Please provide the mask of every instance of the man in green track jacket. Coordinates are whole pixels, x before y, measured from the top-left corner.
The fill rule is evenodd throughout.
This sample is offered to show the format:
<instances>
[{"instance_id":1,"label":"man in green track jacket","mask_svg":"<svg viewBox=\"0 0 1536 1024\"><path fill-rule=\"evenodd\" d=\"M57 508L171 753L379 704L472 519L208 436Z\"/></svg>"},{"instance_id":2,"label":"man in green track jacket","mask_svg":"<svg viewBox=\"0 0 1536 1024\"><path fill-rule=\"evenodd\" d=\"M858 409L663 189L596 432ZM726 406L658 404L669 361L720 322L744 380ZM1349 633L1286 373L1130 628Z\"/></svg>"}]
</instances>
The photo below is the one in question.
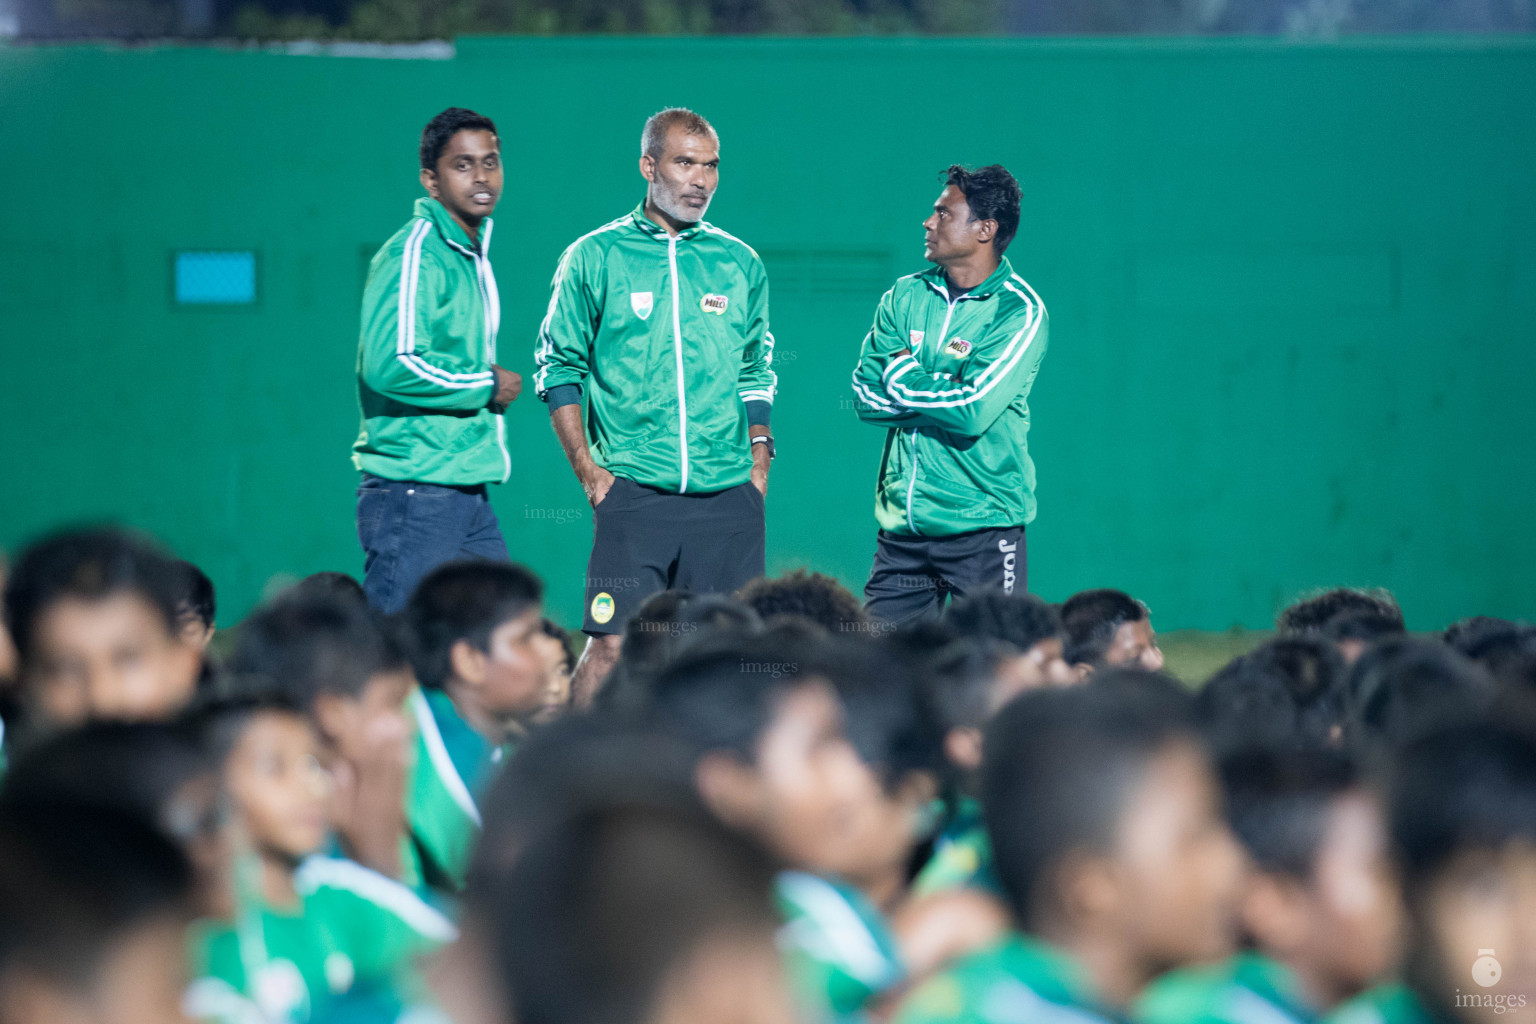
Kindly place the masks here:
<instances>
[{"instance_id":1,"label":"man in green track jacket","mask_svg":"<svg viewBox=\"0 0 1536 1024\"><path fill-rule=\"evenodd\" d=\"M430 197L416 200L413 218L373 256L365 289L357 369L362 428L352 459L363 475L358 494L358 536L366 554L364 588L371 604L388 614L402 609L418 581L437 565L460 558L509 558L485 485L504 482L511 472L502 412L521 390L521 376L495 364L499 301L488 252L493 224L490 215L502 190L503 175L495 126L489 119L463 108L450 108L433 119L422 132L420 178Z\"/></svg>"},{"instance_id":2,"label":"man in green track jacket","mask_svg":"<svg viewBox=\"0 0 1536 1024\"><path fill-rule=\"evenodd\" d=\"M1048 323L1044 304L1003 255L1019 226L1021 195L1016 179L998 164L970 172L956 164L949 169L947 184L924 224L926 257L935 267L899 279L881 300L853 376L855 406L861 420L888 428L877 484L878 547L865 592L867 611L892 623L937 614L946 598L984 590L1024 592L1026 583L1025 526L1035 517L1035 472L1025 443L1029 426L1028 395L1046 348Z\"/></svg>"},{"instance_id":3,"label":"man in green track jacket","mask_svg":"<svg viewBox=\"0 0 1536 1024\"><path fill-rule=\"evenodd\" d=\"M588 701L617 658L624 625L648 595L668 588L701 592L731 592L764 571L764 500L773 445L768 419L775 392L766 272L752 247L702 220L718 183L719 139L711 125L693 111L674 107L651 116L643 130L640 169L649 186L639 208L577 239L560 258L537 344L535 386L551 412L555 432L594 510L595 536L588 568L583 629L590 638L572 680L577 702Z\"/></svg>"}]
</instances>

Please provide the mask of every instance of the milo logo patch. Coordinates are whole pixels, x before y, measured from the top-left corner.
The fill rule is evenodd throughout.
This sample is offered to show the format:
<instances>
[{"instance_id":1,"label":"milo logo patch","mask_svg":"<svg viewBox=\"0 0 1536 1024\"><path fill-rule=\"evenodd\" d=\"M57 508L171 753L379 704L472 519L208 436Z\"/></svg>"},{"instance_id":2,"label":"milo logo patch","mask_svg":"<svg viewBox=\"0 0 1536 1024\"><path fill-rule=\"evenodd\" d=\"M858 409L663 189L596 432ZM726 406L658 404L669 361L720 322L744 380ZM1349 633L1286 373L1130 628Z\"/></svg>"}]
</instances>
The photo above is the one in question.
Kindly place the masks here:
<instances>
[{"instance_id":1,"label":"milo logo patch","mask_svg":"<svg viewBox=\"0 0 1536 1024\"><path fill-rule=\"evenodd\" d=\"M729 301L727 296L716 294L705 294L701 300L700 304L703 312L721 315L726 311Z\"/></svg>"}]
</instances>

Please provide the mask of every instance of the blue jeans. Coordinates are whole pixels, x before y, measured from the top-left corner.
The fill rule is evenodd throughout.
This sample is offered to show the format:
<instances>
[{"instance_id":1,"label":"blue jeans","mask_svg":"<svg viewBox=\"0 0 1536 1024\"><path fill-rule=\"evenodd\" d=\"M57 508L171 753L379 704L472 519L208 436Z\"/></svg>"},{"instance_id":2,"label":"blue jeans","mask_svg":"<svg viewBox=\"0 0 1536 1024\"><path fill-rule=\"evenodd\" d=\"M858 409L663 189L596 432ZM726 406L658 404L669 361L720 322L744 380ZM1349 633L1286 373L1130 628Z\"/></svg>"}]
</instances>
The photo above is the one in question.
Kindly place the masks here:
<instances>
[{"instance_id":1,"label":"blue jeans","mask_svg":"<svg viewBox=\"0 0 1536 1024\"><path fill-rule=\"evenodd\" d=\"M478 559L509 561L507 549L484 487L463 488L387 479L364 473L358 489L357 531L366 556L364 586L370 605L387 615L401 611L422 578L438 566L452 561Z\"/></svg>"}]
</instances>

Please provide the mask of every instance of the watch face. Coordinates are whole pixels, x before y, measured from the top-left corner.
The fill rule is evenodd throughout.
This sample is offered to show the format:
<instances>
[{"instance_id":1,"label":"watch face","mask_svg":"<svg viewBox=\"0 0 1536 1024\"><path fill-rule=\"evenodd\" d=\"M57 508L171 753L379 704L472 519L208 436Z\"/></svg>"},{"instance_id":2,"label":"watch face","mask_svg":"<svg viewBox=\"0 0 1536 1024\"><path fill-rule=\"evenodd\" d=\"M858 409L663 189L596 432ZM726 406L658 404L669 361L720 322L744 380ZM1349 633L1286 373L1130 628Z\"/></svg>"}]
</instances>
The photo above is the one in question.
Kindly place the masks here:
<instances>
[{"instance_id":1,"label":"watch face","mask_svg":"<svg viewBox=\"0 0 1536 1024\"><path fill-rule=\"evenodd\" d=\"M1501 963L1486 951L1479 951L1485 953L1473 963L1471 972L1473 980L1479 985L1486 988L1497 984L1502 975Z\"/></svg>"}]
</instances>

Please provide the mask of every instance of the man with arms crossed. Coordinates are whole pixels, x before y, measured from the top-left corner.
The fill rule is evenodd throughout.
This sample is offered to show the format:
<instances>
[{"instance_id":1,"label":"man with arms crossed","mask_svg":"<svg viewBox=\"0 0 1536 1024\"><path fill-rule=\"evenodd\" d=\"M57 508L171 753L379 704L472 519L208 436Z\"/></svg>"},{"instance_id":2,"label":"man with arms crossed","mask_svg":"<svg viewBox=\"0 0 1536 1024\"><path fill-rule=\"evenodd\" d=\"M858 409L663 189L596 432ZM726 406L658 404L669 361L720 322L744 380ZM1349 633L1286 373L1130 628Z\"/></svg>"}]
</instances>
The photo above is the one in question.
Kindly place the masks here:
<instances>
[{"instance_id":1,"label":"man with arms crossed","mask_svg":"<svg viewBox=\"0 0 1536 1024\"><path fill-rule=\"evenodd\" d=\"M505 482L511 471L502 413L521 391L521 376L494 364L500 304L488 253L493 224L490 215L502 191L503 177L496 126L487 118L460 107L437 114L421 133L420 180L430 197L416 200L413 218L373 256L365 289L358 363L358 387L363 423L352 460L363 475L358 494L358 535L366 554L364 587L371 605L390 615L402 609L419 580L439 564L461 558L508 559L505 544L486 494L487 482Z\"/></svg>"},{"instance_id":2,"label":"man with arms crossed","mask_svg":"<svg viewBox=\"0 0 1536 1024\"><path fill-rule=\"evenodd\" d=\"M594 510L595 536L588 568L583 629L589 637L572 682L574 700L587 703L617 659L625 623L648 595L669 588L699 593L732 591L764 572L764 500L773 445L768 422L775 391L766 273L753 248L702 220L718 183L719 139L709 122L692 111L674 107L651 116L643 129L639 170L649 185L639 208L577 239L560 258L536 352L536 389L549 406L555 432Z\"/></svg>"},{"instance_id":3,"label":"man with arms crossed","mask_svg":"<svg viewBox=\"0 0 1536 1024\"><path fill-rule=\"evenodd\" d=\"M929 270L900 278L882 298L852 379L859 418L888 429L877 485L878 546L865 592L867 611L893 623L937 614L945 599L983 590L1024 592L1026 580L1025 527L1036 515L1034 467L1025 445L1029 422L1027 398L1046 348L1048 322L1044 304L1003 255L1020 222L1021 192L1013 176L998 164L971 171L955 164L947 171L947 184L923 225Z\"/></svg>"}]
</instances>

